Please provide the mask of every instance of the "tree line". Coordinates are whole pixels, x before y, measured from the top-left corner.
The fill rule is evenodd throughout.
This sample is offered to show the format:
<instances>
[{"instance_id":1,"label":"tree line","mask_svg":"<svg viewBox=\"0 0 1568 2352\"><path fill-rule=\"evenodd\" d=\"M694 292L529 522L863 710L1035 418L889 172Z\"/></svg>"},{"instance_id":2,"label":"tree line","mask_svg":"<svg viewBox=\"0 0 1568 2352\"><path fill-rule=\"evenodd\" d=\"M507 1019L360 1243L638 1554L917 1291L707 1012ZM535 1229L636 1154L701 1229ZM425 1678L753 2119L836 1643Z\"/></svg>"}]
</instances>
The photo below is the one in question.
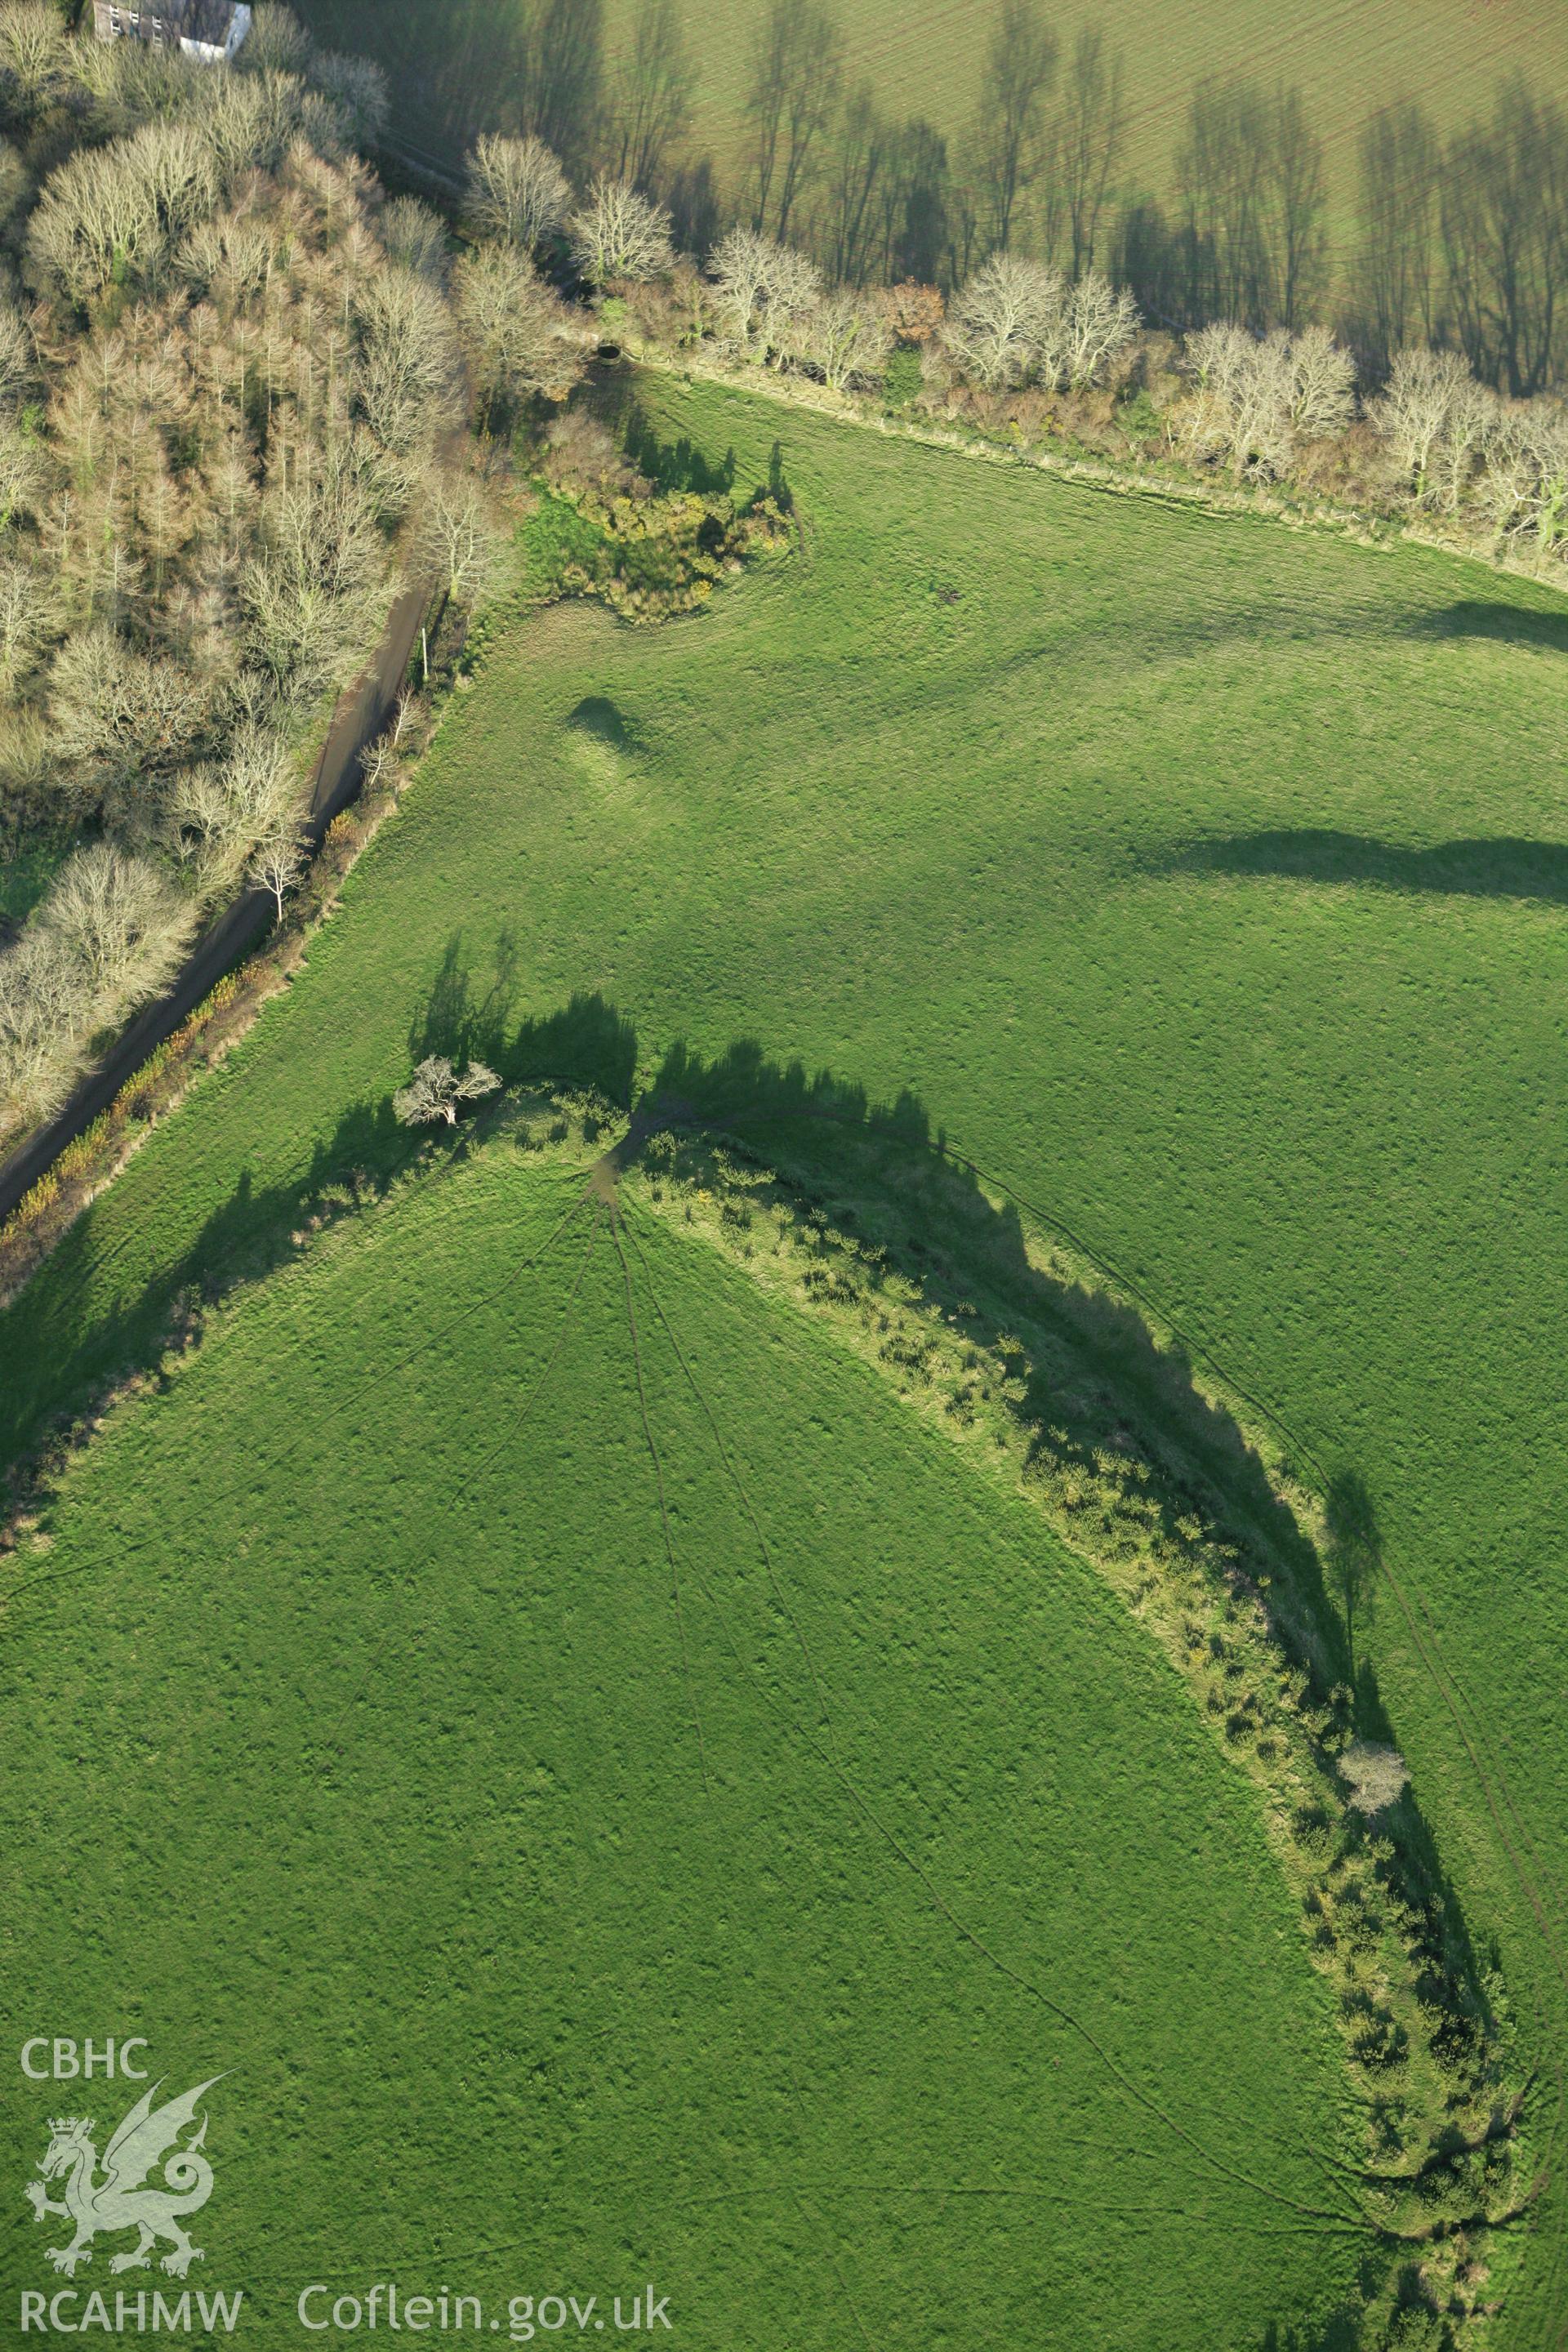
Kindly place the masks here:
<instances>
[{"instance_id":1,"label":"tree line","mask_svg":"<svg viewBox=\"0 0 1568 2352\"><path fill-rule=\"evenodd\" d=\"M457 40L447 68L447 100L454 120L470 118L478 87L503 129L542 140L579 178L601 169L667 206L679 247L702 257L736 225L803 250L841 286L928 282L951 294L992 252L1017 251L1078 277L1096 267L1131 289L1145 317L1184 331L1225 319L1260 331L1329 324L1374 373L1413 341L1459 350L1477 375L1516 398L1540 391L1563 374L1565 330L1556 292L1568 263L1568 116L1519 73L1502 81L1474 120L1444 137L1415 99L1391 100L1360 132L1354 229L1331 250L1324 141L1297 86L1237 73L1208 76L1192 90L1164 187L1142 185L1130 160L1125 58L1091 21L1064 42L1041 0L1003 0L992 18L962 129L888 110L870 81L849 79L843 22L834 0L769 0L748 57L740 152L727 175L692 145L700 69L676 0L641 0L625 54L605 58L602 0L534 0L507 12L482 58Z\"/></svg>"},{"instance_id":2,"label":"tree line","mask_svg":"<svg viewBox=\"0 0 1568 2352\"><path fill-rule=\"evenodd\" d=\"M405 578L472 598L494 568L500 540L484 435L540 390L565 391L580 371L587 326L509 236L478 234L459 256L443 221L414 198L388 202L356 152L379 129L386 100L376 68L313 49L286 8L258 5L242 70L215 71L138 42L72 37L47 0L5 0L0 16L0 824L9 841L54 844L54 872L41 901L0 959L0 1132L56 1108L97 1040L166 980L206 910L247 882L283 900L303 862L303 803L324 697L363 665ZM584 248L613 230L593 201L561 215ZM546 204L567 203L558 167Z\"/></svg>"}]
</instances>

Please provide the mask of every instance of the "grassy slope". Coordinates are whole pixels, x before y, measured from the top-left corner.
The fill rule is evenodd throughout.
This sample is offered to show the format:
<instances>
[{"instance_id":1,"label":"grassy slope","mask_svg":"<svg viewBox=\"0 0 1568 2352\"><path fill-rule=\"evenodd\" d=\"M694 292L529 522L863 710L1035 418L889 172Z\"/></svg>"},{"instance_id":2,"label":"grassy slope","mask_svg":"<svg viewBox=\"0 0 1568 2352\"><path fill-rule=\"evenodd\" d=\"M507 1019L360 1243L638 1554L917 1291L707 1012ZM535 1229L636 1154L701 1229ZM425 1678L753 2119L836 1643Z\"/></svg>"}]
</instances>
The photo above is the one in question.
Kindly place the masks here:
<instances>
[{"instance_id":1,"label":"grassy slope","mask_svg":"<svg viewBox=\"0 0 1568 2352\"><path fill-rule=\"evenodd\" d=\"M1191 89L1203 74L1245 72L1269 85L1278 76L1301 86L1314 123L1327 142L1331 188L1341 233L1350 234L1356 173L1356 132L1375 107L1396 96L1418 96L1445 130L1469 119L1499 74L1521 67L1546 91L1568 91L1568 24L1555 0L1507 0L1503 6L1478 7L1472 0L1432 0L1417 11L1402 0L1323 6L1315 0L1288 0L1264 12L1254 0L1185 0L1181 7L1155 6L1151 0L1106 0L1092 11L1052 12L1065 50L1086 15L1125 53L1129 114L1126 180L1164 194ZM378 55L394 71L399 121L408 136L443 147L485 127L508 127L517 83L515 16L493 0L426 0L421 10L366 13L354 0L303 0L300 12L322 40ZM847 37L846 73L850 87L868 78L889 111L926 114L957 146L975 102L992 0L849 0L838 12ZM731 174L745 154L744 105L751 47L763 1L685 0L684 19L700 73L690 151L711 152ZM629 45L637 0L607 0L606 45L611 59Z\"/></svg>"},{"instance_id":2,"label":"grassy slope","mask_svg":"<svg viewBox=\"0 0 1568 2352\"><path fill-rule=\"evenodd\" d=\"M225 2066L209 2136L220 2169L195 2285L246 2285L261 2342L296 2336L292 2298L310 2279L506 2294L658 2285L694 2347L838 2347L860 2326L879 2346L1245 2347L1350 2285L1357 2242L1318 2222L1325 2182L1306 2150L1349 2153L1334 2032L1247 1791L1121 1604L1016 1502L969 1474L887 1393L634 1191L625 1256L582 1181L500 1146L326 1240L231 1313L168 1390L121 1412L68 1482L39 1585L16 1605L6 1681L31 1762L7 1778L3 1834L20 1864L3 1942L13 2021L48 2012L68 1952L72 2016L135 2023L174 2089ZM12 2178L26 2167L54 2087L7 2105ZM46 2237L24 2212L5 2223L6 2273L37 2284ZM675 1600L637 1391L638 1359L675 1536ZM1027 1989L1070 2011L1139 2095Z\"/></svg>"},{"instance_id":3,"label":"grassy slope","mask_svg":"<svg viewBox=\"0 0 1568 2352\"><path fill-rule=\"evenodd\" d=\"M1386 1581L1363 1639L1472 1916L1499 1928L1510 1976L1549 2052L1563 2021L1562 1984L1509 1854L1525 1829L1548 1864L1542 1905L1558 1924L1565 1805L1554 1761L1568 1670L1560 1532L1568 1503L1552 1369L1568 1345L1558 1118L1564 1050L1563 620L1545 593L1415 549L1379 555L1264 522L1176 511L879 441L735 394L650 385L664 432L738 449L742 477L761 478L775 437L806 524L802 556L724 594L701 620L639 635L589 612L561 612L499 643L480 688L453 713L413 804L368 856L289 1000L144 1152L0 1328L12 1431L127 1353L203 1248L222 1255L289 1202L318 1148L352 1160L384 1148L372 1109L405 1071L410 1022L452 948L482 991L503 929L517 1014L553 1013L574 989L601 989L635 1022L645 1076L678 1034L716 1053L743 1034L887 1096L910 1085L967 1151L1119 1261L1330 1461L1368 1480L1391 1564L1429 1608L1487 1771L1485 1790ZM563 720L593 699L619 709L627 750ZM1534 2352L1541 2308L1522 2304L1514 2341ZM552 1038L539 1055L563 1066L580 1048Z\"/></svg>"}]
</instances>

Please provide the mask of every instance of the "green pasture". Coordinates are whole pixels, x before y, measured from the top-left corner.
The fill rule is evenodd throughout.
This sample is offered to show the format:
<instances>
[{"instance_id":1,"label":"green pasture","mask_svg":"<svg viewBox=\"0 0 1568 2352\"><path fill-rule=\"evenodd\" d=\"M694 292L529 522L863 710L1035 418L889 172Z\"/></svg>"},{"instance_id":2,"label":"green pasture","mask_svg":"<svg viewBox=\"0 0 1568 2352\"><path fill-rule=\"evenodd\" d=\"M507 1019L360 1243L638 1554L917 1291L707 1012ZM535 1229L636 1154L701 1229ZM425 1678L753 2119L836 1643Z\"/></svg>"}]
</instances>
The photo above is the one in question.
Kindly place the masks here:
<instances>
[{"instance_id":1,"label":"green pasture","mask_svg":"<svg viewBox=\"0 0 1568 2352\"><path fill-rule=\"evenodd\" d=\"M844 2346L1245 2347L1349 2297L1369 2240L1347 2222L1336 2167L1357 2152L1329 2006L1249 1796L1171 1671L1103 1583L853 1364L627 1181L615 1223L579 1166L543 1165L501 1141L336 1230L226 1313L162 1391L121 1409L71 1476L7 1621L7 1732L30 1762L6 1778L5 2011L15 2032L68 2013L145 2035L171 2093L228 2069L207 2103L216 2187L191 2231L206 2252L190 2284L247 2290L250 2340L296 2343L301 2287L363 2296L376 2280L480 2296L487 2317L523 2294L668 2294L675 2341L720 2352ZM40 2285L59 2231L14 2201L0 2235L7 2284ZM62 2095L54 2084L6 2103L7 2168L23 2179ZM135 2090L95 2084L89 2102L109 2133Z\"/></svg>"},{"instance_id":2,"label":"green pasture","mask_svg":"<svg viewBox=\"0 0 1568 2352\"><path fill-rule=\"evenodd\" d=\"M177 1294L285 1234L324 1177L388 1166L405 1148L386 1105L416 1050L475 1045L514 1076L540 1069L628 1093L656 1078L673 1048L802 1061L930 1123L1048 1228L1066 1225L1283 1428L1305 1474L1363 1479L1375 1514L1378 1566L1355 1634L1479 1947L1497 1949L1535 2074L1534 2122L1552 2139L1567 2020L1561 1738L1568 1671L1562 1531L1568 1511L1558 1368L1568 1350L1563 1160L1568 843L1562 809L1568 615L1545 589L1412 546L1375 552L1332 536L1112 493L879 437L754 397L647 376L637 389L669 479L731 454L741 490L780 472L795 505L794 555L722 590L701 617L637 632L586 608L521 615L498 632L473 689L457 699L403 813L367 855L290 991L83 1219L0 1325L7 1455L94 1382L146 1356ZM1530 2261L1497 2332L1509 2352L1538 2352L1568 2293L1555 2168L1530 2220ZM306 1316L290 1344L332 1363L340 1337ZM749 1430L763 1444L772 1393L754 1382ZM387 1475L426 1475L371 1433ZM285 1486L266 1519L280 1542L291 1516Z\"/></svg>"},{"instance_id":3,"label":"green pasture","mask_svg":"<svg viewBox=\"0 0 1568 2352\"><path fill-rule=\"evenodd\" d=\"M1462 124L1489 104L1493 80L1517 68L1550 95L1568 91L1568 21L1554 0L1508 0L1505 6L1477 6L1472 0L1433 0L1417 11L1400 0L1325 7L1310 0L1285 0L1265 10L1256 0L1188 0L1174 8L1145 0L1103 0L1102 6L1053 14L1064 57L1081 22L1095 23L1125 58L1127 190L1165 195L1192 90L1204 75L1247 74L1263 85L1297 84L1325 145L1331 204L1340 235L1352 236L1359 130L1375 108L1401 96L1419 99L1443 131ZM521 97L524 11L512 0L424 0L420 8L365 10L352 0L302 0L299 13L322 42L376 57L392 74L395 127L418 142L455 154L481 129L514 127ZM845 87L870 80L879 104L891 115L924 117L948 137L957 163L974 110L994 0L848 0L837 11L846 38ZM726 184L734 185L747 157L745 108L753 41L764 0L685 0L682 23L698 69L688 153L712 156ZM638 0L608 0L604 13L605 71L610 82L633 37Z\"/></svg>"}]
</instances>

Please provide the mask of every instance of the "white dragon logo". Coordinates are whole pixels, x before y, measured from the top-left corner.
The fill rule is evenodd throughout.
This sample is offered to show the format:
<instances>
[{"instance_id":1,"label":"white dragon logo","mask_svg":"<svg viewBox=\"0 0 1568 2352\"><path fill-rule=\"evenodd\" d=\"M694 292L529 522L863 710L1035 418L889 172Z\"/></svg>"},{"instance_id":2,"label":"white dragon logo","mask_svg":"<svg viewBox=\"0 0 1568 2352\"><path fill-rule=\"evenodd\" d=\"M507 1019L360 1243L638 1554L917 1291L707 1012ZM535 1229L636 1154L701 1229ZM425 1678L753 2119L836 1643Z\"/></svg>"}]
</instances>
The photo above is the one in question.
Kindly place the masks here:
<instances>
[{"instance_id":1,"label":"white dragon logo","mask_svg":"<svg viewBox=\"0 0 1568 2352\"><path fill-rule=\"evenodd\" d=\"M28 2183L26 2193L38 2220L57 2214L75 2222L75 2235L69 2245L47 2251L54 2269L73 2276L79 2264L91 2262L90 2242L96 2235L136 2229L137 2245L110 2258L111 2273L150 2265L154 2241L168 2240L174 2251L162 2258L162 2270L181 2278L204 2251L192 2243L181 2221L205 2205L213 2189L213 2168L202 2150L207 2126L205 2114L195 2137L181 2148L177 2137L194 2119L199 2100L222 2077L214 2077L153 2111L153 2102L162 2084L153 2084L120 2123L103 2153L103 2179L94 2181L99 2161L90 2116L50 2118L48 2148L37 2168L44 2179ZM68 2174L62 2203L50 2200L43 2183ZM163 2166L163 2188L143 2186L151 2168L170 2150Z\"/></svg>"}]
</instances>

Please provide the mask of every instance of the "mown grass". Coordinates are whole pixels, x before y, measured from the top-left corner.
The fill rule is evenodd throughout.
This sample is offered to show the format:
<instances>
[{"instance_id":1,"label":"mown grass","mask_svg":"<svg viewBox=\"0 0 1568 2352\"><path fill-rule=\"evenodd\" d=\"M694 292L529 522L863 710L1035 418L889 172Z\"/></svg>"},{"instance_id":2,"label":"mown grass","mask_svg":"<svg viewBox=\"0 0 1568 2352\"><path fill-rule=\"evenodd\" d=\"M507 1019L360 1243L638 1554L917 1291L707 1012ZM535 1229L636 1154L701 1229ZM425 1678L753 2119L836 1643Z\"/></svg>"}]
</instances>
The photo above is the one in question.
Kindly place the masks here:
<instances>
[{"instance_id":1,"label":"mown grass","mask_svg":"<svg viewBox=\"0 0 1568 2352\"><path fill-rule=\"evenodd\" d=\"M16 2021L57 2015L66 1956L71 2016L143 2032L172 2090L230 2069L208 2103L217 2187L194 2233L208 2253L193 2284L246 2288L255 2340L293 2341L302 2284L477 2293L668 2293L679 2341L717 2352L844 2345L1246 2347L1349 2295L1363 2252L1334 2168L1358 2150L1330 2011L1246 1782L1226 1767L1176 1678L1105 1585L786 1306L767 1297L639 1182L609 1207L583 1183L587 1150L521 1155L504 1139L316 1240L304 1258L220 1314L195 1353L114 1415L67 1479L7 1620L8 1716L29 1747L2 1803L14 1887L3 1930L7 2010ZM5 2158L23 2178L59 2090L7 2102ZM6 2227L6 2275L35 2284L51 2234L25 2213ZM109 2129L120 2112L100 2083L89 2103Z\"/></svg>"},{"instance_id":2,"label":"mown grass","mask_svg":"<svg viewBox=\"0 0 1568 2352\"><path fill-rule=\"evenodd\" d=\"M1554 0L1510 0L1507 8L1477 8L1470 0L1434 0L1415 16L1397 0L1328 11L1308 0L1288 0L1261 16L1252 0L1188 0L1180 7L1155 7L1150 0L1102 0L1102 5L1053 15L1066 54L1079 22L1096 23L1124 57L1128 112L1124 182L1129 190L1166 196L1193 89L1204 75L1246 73L1265 86L1297 83L1327 148L1327 173L1337 236L1353 241L1358 131L1377 106L1402 95L1421 100L1441 131L1459 127L1489 101L1492 80L1517 67L1554 95L1568 88L1568 30ZM323 42L377 56L392 72L396 127L416 141L457 154L480 128L510 128L522 96L516 0L430 0L420 9L366 11L350 0L303 0L299 13ZM850 89L868 79L889 114L923 116L947 137L959 163L976 102L993 0L928 0L912 7L893 0L855 0L837 10L846 37L845 80ZM686 0L682 16L698 72L689 149L712 154L729 184L742 175L748 151L745 112L752 43L763 0L726 6L718 0ZM638 0L608 0L605 21L608 71L630 47Z\"/></svg>"},{"instance_id":3,"label":"mown grass","mask_svg":"<svg viewBox=\"0 0 1568 2352\"><path fill-rule=\"evenodd\" d=\"M1540 2075L1534 2098L1550 2137L1564 2030L1561 1712L1568 1683L1560 1531L1568 1504L1552 1370L1568 1343L1559 1129L1564 1050L1561 610L1545 591L1410 547L1378 553L1268 521L1168 509L879 439L751 397L648 379L641 393L660 436L735 455L741 490L782 467L800 522L796 557L724 592L701 618L637 632L587 609L560 610L500 634L403 814L366 857L289 996L146 1148L1 1324L8 1454L51 1412L143 1349L178 1287L255 1245L320 1178L402 1150L384 1107L416 1043L500 1034L509 1069L550 1068L626 1089L680 1037L712 1056L746 1036L890 1099L903 1090L990 1174L1107 1257L1293 1433L1299 1459L1366 1482L1380 1563L1356 1631L1475 1930L1497 1941ZM1538 2244L1500 2340L1533 2352L1564 2290L1555 2189L1538 2207Z\"/></svg>"}]
</instances>

